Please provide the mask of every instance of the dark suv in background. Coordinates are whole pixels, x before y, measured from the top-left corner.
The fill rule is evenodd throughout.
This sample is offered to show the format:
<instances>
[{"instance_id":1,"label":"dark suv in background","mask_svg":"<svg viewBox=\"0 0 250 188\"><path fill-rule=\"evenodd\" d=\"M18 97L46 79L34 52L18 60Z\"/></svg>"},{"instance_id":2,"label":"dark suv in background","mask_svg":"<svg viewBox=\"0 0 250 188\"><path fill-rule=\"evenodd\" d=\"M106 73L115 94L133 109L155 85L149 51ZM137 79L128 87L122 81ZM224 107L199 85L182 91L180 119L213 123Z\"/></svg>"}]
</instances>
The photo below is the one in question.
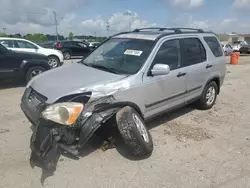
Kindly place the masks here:
<instances>
[{"instance_id":1,"label":"dark suv in background","mask_svg":"<svg viewBox=\"0 0 250 188\"><path fill-rule=\"evenodd\" d=\"M6 80L17 80L24 81L27 83L34 77L41 73L50 69L52 69L51 68L48 63L49 60L47 56L41 54L28 52L21 52L9 50L7 48L0 44L0 82Z\"/></svg>"},{"instance_id":2,"label":"dark suv in background","mask_svg":"<svg viewBox=\"0 0 250 188\"><path fill-rule=\"evenodd\" d=\"M69 59L73 56L82 56L86 57L89 53L92 50L89 48L89 44L84 42L78 41L70 41L66 40L68 41L61 41L56 43L55 48L58 50L62 51L63 55L64 55L64 59L68 60Z\"/></svg>"}]
</instances>

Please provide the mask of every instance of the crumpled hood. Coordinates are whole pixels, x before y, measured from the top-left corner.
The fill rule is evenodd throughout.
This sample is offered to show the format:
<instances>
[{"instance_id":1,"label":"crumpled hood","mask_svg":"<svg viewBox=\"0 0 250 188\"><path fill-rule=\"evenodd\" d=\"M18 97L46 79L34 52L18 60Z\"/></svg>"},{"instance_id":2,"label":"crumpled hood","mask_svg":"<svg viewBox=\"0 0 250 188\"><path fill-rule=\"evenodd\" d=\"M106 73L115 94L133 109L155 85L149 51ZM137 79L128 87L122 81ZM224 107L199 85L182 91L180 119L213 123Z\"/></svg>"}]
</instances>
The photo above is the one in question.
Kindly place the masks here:
<instances>
[{"instance_id":1,"label":"crumpled hood","mask_svg":"<svg viewBox=\"0 0 250 188\"><path fill-rule=\"evenodd\" d=\"M126 76L122 75L118 75L107 72L86 66L80 63L74 63L70 65L67 65L54 69L45 72L30 81L26 87L31 87L38 92L48 98L47 103L53 103L60 98L64 96L77 93L81 93L94 90L97 88L106 89L101 86L114 83L126 77ZM111 88L107 88L108 90Z\"/></svg>"}]
</instances>

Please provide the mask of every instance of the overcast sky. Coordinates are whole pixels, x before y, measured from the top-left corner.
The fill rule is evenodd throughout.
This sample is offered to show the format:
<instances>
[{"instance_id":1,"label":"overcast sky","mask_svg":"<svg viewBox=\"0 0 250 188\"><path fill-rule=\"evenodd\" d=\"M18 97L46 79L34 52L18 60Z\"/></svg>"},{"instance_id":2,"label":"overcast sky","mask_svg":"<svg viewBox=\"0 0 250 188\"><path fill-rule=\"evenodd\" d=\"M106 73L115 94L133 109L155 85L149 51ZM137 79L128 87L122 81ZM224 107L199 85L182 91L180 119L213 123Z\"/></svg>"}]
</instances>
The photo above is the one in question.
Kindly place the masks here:
<instances>
[{"instance_id":1,"label":"overcast sky","mask_svg":"<svg viewBox=\"0 0 250 188\"><path fill-rule=\"evenodd\" d=\"M53 11L57 13L60 34L67 35L71 31L76 35L107 35L106 27L106 23L109 22L110 28L109 34L136 28L149 26L184 27L194 27L212 30L216 32L230 32L234 31L244 33L250 33L250 0L0 0L0 27L2 33L2 28L7 28L6 32L10 34L19 33L23 34L39 32L50 34L55 34Z\"/></svg>"}]
</instances>

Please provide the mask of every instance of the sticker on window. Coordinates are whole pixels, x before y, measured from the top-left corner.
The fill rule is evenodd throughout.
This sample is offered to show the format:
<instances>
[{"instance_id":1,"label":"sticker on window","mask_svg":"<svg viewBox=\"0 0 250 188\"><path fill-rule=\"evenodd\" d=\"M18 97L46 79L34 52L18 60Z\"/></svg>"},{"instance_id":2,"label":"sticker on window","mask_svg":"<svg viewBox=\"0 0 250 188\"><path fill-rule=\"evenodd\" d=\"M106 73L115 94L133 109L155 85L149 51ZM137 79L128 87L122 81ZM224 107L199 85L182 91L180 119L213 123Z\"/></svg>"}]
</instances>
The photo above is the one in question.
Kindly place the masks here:
<instances>
[{"instance_id":1,"label":"sticker on window","mask_svg":"<svg viewBox=\"0 0 250 188\"><path fill-rule=\"evenodd\" d=\"M143 52L144 51L135 50L127 49L124 53L125 55L129 55L140 56Z\"/></svg>"}]
</instances>

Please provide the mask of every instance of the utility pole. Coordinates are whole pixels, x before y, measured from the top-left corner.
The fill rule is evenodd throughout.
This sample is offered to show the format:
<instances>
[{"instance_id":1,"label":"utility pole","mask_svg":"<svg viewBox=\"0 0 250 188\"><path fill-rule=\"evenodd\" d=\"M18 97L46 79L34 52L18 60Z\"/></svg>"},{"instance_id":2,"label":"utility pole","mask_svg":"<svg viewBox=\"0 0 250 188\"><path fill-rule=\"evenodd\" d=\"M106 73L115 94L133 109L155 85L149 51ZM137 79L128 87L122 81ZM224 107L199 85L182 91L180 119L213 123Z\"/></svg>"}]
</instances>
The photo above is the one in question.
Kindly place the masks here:
<instances>
[{"instance_id":1,"label":"utility pole","mask_svg":"<svg viewBox=\"0 0 250 188\"><path fill-rule=\"evenodd\" d=\"M129 21L129 31L131 31L131 27L132 25L131 21Z\"/></svg>"},{"instance_id":2,"label":"utility pole","mask_svg":"<svg viewBox=\"0 0 250 188\"><path fill-rule=\"evenodd\" d=\"M6 28L2 28L4 32L5 35L6 33Z\"/></svg>"},{"instance_id":3,"label":"utility pole","mask_svg":"<svg viewBox=\"0 0 250 188\"><path fill-rule=\"evenodd\" d=\"M59 41L58 34L58 25L56 12L54 10L53 14L54 12L54 17L56 29L56 33L57 43Z\"/></svg>"},{"instance_id":4,"label":"utility pole","mask_svg":"<svg viewBox=\"0 0 250 188\"><path fill-rule=\"evenodd\" d=\"M106 24L107 35L108 35L110 26L109 23L109 21L107 21Z\"/></svg>"}]
</instances>

